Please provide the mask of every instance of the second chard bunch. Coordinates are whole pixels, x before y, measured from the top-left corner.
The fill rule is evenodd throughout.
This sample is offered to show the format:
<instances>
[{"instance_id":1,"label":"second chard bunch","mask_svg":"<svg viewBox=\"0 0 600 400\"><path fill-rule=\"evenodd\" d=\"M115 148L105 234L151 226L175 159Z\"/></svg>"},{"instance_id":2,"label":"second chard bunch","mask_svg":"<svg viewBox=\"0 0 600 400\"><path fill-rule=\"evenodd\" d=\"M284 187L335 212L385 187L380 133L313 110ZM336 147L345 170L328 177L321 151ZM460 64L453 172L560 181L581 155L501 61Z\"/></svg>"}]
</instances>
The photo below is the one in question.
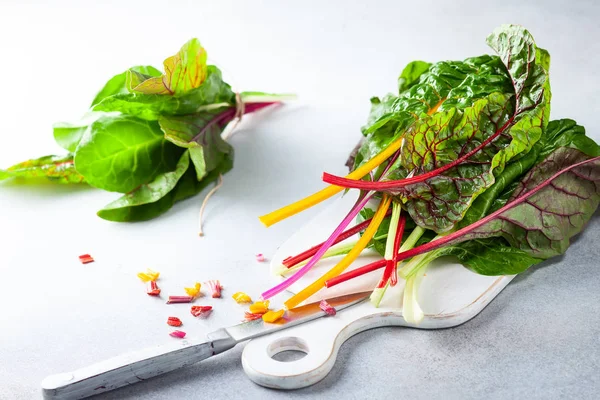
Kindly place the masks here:
<instances>
[{"instance_id":1,"label":"second chard bunch","mask_svg":"<svg viewBox=\"0 0 600 400\"><path fill-rule=\"evenodd\" d=\"M352 171L345 178L324 173L323 180L332 185L309 197L262 217L261 221L268 226L318 203L346 189L360 189L360 195L355 205L326 241L296 256L283 260L283 268L292 276L261 295L267 300L297 281L323 257L343 256L336 266L285 302L286 308L294 308L318 291L381 268L383 274L370 299L378 307L388 286L404 278L403 316L410 324L417 324L425 317L417 301L419 284L429 263L438 257L452 255L473 272L486 275L514 275L545 259L564 253L569 246L570 238L581 231L596 209L600 200L600 147L586 135L584 128L567 119L550 121L549 53L537 47L531 34L521 26L503 25L489 35L486 42L498 55L485 55L460 61L444 61L433 64L417 61L410 63L400 75L397 94L371 99L372 106L361 145L352 157ZM343 273L366 248L375 248L384 259L348 272ZM355 243L335 245L358 233L360 237ZM358 217L363 221L351 228L346 228Z\"/></svg>"},{"instance_id":2,"label":"second chard bunch","mask_svg":"<svg viewBox=\"0 0 600 400\"><path fill-rule=\"evenodd\" d=\"M99 92L91 103L89 111L81 122L75 124L59 123L54 126L54 137L57 143L69 153L63 156L48 156L22 162L0 172L0 179L44 177L59 183L85 183L101 189L125 194L98 212L99 217L113 221L131 221L148 220L166 212L177 201L193 196L233 167L233 149L222 134L230 122L240 119L243 114L251 113L272 105L292 96L253 92L235 93L223 79L219 68L207 64L207 53L197 39L192 39L181 47L178 53L164 60L164 73L151 66L136 66L111 78Z\"/></svg>"}]
</instances>

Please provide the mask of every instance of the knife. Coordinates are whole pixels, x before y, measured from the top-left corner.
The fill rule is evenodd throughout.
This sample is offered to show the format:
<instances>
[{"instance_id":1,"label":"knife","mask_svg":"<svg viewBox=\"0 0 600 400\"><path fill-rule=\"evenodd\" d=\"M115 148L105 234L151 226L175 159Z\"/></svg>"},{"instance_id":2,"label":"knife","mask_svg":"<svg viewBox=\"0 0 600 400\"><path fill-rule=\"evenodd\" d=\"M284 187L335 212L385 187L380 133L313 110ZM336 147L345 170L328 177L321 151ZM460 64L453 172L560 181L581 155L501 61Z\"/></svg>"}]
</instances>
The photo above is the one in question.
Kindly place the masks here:
<instances>
[{"instance_id":1,"label":"knife","mask_svg":"<svg viewBox=\"0 0 600 400\"><path fill-rule=\"evenodd\" d=\"M207 335L205 340L184 340L168 345L164 345L118 356L71 372L52 375L45 378L42 382L43 399L63 400L81 399L135 383L181 368L194 364L200 361L229 350L241 342L314 320L327 315L319 306L319 301L286 311L285 317L274 323L267 323L260 319L217 330ZM359 303L368 298L371 292L362 292L333 298L326 301L338 311Z\"/></svg>"}]
</instances>

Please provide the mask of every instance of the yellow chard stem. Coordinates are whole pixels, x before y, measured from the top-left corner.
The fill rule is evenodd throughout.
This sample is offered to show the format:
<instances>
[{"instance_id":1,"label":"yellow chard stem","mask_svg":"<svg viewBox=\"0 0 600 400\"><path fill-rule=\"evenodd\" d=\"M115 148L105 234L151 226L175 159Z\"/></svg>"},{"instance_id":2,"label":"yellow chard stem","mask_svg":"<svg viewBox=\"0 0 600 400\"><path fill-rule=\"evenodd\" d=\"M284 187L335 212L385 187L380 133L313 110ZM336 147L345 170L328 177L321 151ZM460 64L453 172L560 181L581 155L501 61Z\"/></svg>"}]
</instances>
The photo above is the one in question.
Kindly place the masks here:
<instances>
[{"instance_id":1,"label":"yellow chard stem","mask_svg":"<svg viewBox=\"0 0 600 400\"><path fill-rule=\"evenodd\" d=\"M345 189L338 186L331 185L322 190L296 202L263 216L259 217L261 222L268 227L284 219L296 214L317 204L333 196ZM401 148L403 137L401 136L369 161L362 165L346 176L346 178L353 179L360 179L379 166Z\"/></svg>"},{"instance_id":2,"label":"yellow chard stem","mask_svg":"<svg viewBox=\"0 0 600 400\"><path fill-rule=\"evenodd\" d=\"M371 222L352 250L334 267L313 283L289 299L285 303L285 308L290 309L295 307L323 288L326 281L340 274L358 257L368 244L377 231L379 226L383 220L391 203L391 198L385 194Z\"/></svg>"}]
</instances>

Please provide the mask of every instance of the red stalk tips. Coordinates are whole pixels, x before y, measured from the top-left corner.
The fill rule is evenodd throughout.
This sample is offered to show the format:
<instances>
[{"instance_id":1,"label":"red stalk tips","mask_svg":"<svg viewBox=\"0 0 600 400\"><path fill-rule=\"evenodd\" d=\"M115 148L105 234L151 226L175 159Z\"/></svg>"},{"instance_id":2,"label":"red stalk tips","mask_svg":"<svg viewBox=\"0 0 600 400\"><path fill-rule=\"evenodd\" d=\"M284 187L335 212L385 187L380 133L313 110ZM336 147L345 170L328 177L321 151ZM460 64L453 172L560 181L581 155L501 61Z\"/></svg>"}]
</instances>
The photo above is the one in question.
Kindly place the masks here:
<instances>
[{"instance_id":1,"label":"red stalk tips","mask_svg":"<svg viewBox=\"0 0 600 400\"><path fill-rule=\"evenodd\" d=\"M382 259L358 268L354 270L346 272L328 280L325 283L325 287L329 288L349 280L376 270L382 268L386 266L386 260Z\"/></svg>"},{"instance_id":2,"label":"red stalk tips","mask_svg":"<svg viewBox=\"0 0 600 400\"><path fill-rule=\"evenodd\" d=\"M314 255L320 248L324 243L323 242L293 257L289 257L283 260L282 264L288 268L290 268L306 260ZM372 219L368 219L352 227L341 233L339 237L334 241L332 245L337 244L349 238L363 230L369 225ZM386 213L386 217L387 216L391 215L391 209Z\"/></svg>"},{"instance_id":3,"label":"red stalk tips","mask_svg":"<svg viewBox=\"0 0 600 400\"><path fill-rule=\"evenodd\" d=\"M221 291L223 288L219 280L211 280L207 282L206 283L210 286L212 293L212 297L215 298L220 298L221 296Z\"/></svg>"},{"instance_id":4,"label":"red stalk tips","mask_svg":"<svg viewBox=\"0 0 600 400\"><path fill-rule=\"evenodd\" d=\"M82 264L86 264L89 263L94 262L94 261L93 257L89 254L84 254L79 256L79 259Z\"/></svg>"},{"instance_id":5,"label":"red stalk tips","mask_svg":"<svg viewBox=\"0 0 600 400\"><path fill-rule=\"evenodd\" d=\"M205 317L209 315L212 311L212 306L192 306L191 309L191 314L195 317Z\"/></svg>"},{"instance_id":6,"label":"red stalk tips","mask_svg":"<svg viewBox=\"0 0 600 400\"><path fill-rule=\"evenodd\" d=\"M189 303L193 302L194 298L195 297L189 296L169 296L168 299L167 304L187 303Z\"/></svg>"},{"instance_id":7,"label":"red stalk tips","mask_svg":"<svg viewBox=\"0 0 600 400\"><path fill-rule=\"evenodd\" d=\"M147 284L147 294L151 296L159 296L161 292L161 290L157 285L156 281L149 281Z\"/></svg>"},{"instance_id":8,"label":"red stalk tips","mask_svg":"<svg viewBox=\"0 0 600 400\"><path fill-rule=\"evenodd\" d=\"M330 184L346 188L381 191L393 189L398 189L411 184L422 182L428 179L439 175L448 170L457 166L481 150L499 136L514 120L514 114L505 124L483 142L468 153L445 165L432 171L409 178L399 180L381 181L367 181L350 179L333 175L327 173L323 173L323 181Z\"/></svg>"}]
</instances>

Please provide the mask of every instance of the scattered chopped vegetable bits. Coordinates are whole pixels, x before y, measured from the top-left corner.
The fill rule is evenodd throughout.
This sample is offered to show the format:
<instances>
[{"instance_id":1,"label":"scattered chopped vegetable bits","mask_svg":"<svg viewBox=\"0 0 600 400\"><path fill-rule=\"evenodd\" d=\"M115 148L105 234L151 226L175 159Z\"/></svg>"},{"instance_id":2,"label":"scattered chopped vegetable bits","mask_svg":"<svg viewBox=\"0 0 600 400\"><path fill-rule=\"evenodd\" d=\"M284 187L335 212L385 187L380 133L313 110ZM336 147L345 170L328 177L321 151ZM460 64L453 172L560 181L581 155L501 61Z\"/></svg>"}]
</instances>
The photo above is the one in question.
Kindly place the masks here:
<instances>
[{"instance_id":1,"label":"scattered chopped vegetable bits","mask_svg":"<svg viewBox=\"0 0 600 400\"><path fill-rule=\"evenodd\" d=\"M261 253L257 253L259 254L256 254L256 261L259 262L265 262L266 260L265 256Z\"/></svg>"},{"instance_id":2,"label":"scattered chopped vegetable bits","mask_svg":"<svg viewBox=\"0 0 600 400\"><path fill-rule=\"evenodd\" d=\"M264 314L269 311L269 301L268 300L264 301L258 301L249 306L249 311L254 314Z\"/></svg>"},{"instance_id":3,"label":"scattered chopped vegetable bits","mask_svg":"<svg viewBox=\"0 0 600 400\"><path fill-rule=\"evenodd\" d=\"M195 317L205 317L209 315L212 311L212 306L192 306L191 309L191 314Z\"/></svg>"},{"instance_id":4,"label":"scattered chopped vegetable bits","mask_svg":"<svg viewBox=\"0 0 600 400\"><path fill-rule=\"evenodd\" d=\"M157 281L151 281L147 282L147 294L151 296L159 296L161 292L161 290L158 286L156 282Z\"/></svg>"},{"instance_id":5,"label":"scattered chopped vegetable bits","mask_svg":"<svg viewBox=\"0 0 600 400\"><path fill-rule=\"evenodd\" d=\"M170 336L182 339L186 336L186 333L182 331L176 330L172 332L171 331Z\"/></svg>"},{"instance_id":6,"label":"scattered chopped vegetable bits","mask_svg":"<svg viewBox=\"0 0 600 400\"><path fill-rule=\"evenodd\" d=\"M94 262L94 260L92 256L88 254L84 254L79 256L79 259L82 264L86 264L89 263Z\"/></svg>"},{"instance_id":7,"label":"scattered chopped vegetable bits","mask_svg":"<svg viewBox=\"0 0 600 400\"><path fill-rule=\"evenodd\" d=\"M193 302L194 298L195 297L189 296L169 296L167 303L168 304L185 303L189 303Z\"/></svg>"},{"instance_id":8,"label":"scattered chopped vegetable bits","mask_svg":"<svg viewBox=\"0 0 600 400\"><path fill-rule=\"evenodd\" d=\"M238 303L251 303L252 301L250 297L250 296L243 292L237 292L231 297Z\"/></svg>"},{"instance_id":9,"label":"scattered chopped vegetable bits","mask_svg":"<svg viewBox=\"0 0 600 400\"><path fill-rule=\"evenodd\" d=\"M144 282L155 281L159 278L160 274L159 272L154 271L150 269L147 269L146 273L142 272L138 273L137 276Z\"/></svg>"},{"instance_id":10,"label":"scattered chopped vegetable bits","mask_svg":"<svg viewBox=\"0 0 600 400\"><path fill-rule=\"evenodd\" d=\"M281 309L282 310L274 311L269 311L262 315L263 322L264 321L268 323L273 323L277 321L282 318L285 313L285 310Z\"/></svg>"},{"instance_id":11,"label":"scattered chopped vegetable bits","mask_svg":"<svg viewBox=\"0 0 600 400\"><path fill-rule=\"evenodd\" d=\"M189 296L196 297L200 294L201 284L198 282L196 282L194 286L195 287L186 287L184 288L186 292Z\"/></svg>"},{"instance_id":12,"label":"scattered chopped vegetable bits","mask_svg":"<svg viewBox=\"0 0 600 400\"><path fill-rule=\"evenodd\" d=\"M256 314L248 312L245 312L245 316L243 321L247 322L259 319L261 319L263 314L260 314L256 313Z\"/></svg>"},{"instance_id":13,"label":"scattered chopped vegetable bits","mask_svg":"<svg viewBox=\"0 0 600 400\"><path fill-rule=\"evenodd\" d=\"M326 300L322 300L319 305L320 309L326 313L330 316L335 316L336 314L336 309L329 304Z\"/></svg>"},{"instance_id":14,"label":"scattered chopped vegetable bits","mask_svg":"<svg viewBox=\"0 0 600 400\"><path fill-rule=\"evenodd\" d=\"M223 288L219 280L211 280L206 283L210 286L212 293L212 297L215 298L220 298L221 296L221 291Z\"/></svg>"},{"instance_id":15,"label":"scattered chopped vegetable bits","mask_svg":"<svg viewBox=\"0 0 600 400\"><path fill-rule=\"evenodd\" d=\"M168 316L167 324L171 326L178 327L182 326L182 322L179 318L170 316L169 318Z\"/></svg>"}]
</instances>

